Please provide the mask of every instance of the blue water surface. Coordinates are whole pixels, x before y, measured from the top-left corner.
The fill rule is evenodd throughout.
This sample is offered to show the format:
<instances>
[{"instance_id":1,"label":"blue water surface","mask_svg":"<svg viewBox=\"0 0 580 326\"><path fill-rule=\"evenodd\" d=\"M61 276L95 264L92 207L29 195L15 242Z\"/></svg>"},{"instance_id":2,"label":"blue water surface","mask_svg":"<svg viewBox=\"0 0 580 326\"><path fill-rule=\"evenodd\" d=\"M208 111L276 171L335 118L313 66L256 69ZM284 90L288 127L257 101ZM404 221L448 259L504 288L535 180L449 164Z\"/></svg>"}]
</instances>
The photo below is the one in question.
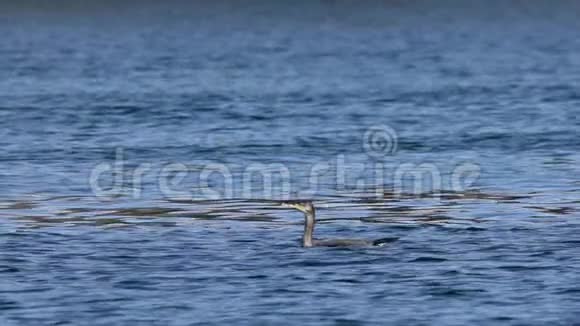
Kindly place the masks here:
<instances>
[{"instance_id":1,"label":"blue water surface","mask_svg":"<svg viewBox=\"0 0 580 326\"><path fill-rule=\"evenodd\" d=\"M571 325L580 322L580 47L578 3L571 1L362 1L139 2L8 2L0 5L0 321L2 325L527 325ZM376 248L301 248L302 214L276 206L279 199L313 199L319 217L318 238L400 238L387 246Z\"/></svg>"}]
</instances>

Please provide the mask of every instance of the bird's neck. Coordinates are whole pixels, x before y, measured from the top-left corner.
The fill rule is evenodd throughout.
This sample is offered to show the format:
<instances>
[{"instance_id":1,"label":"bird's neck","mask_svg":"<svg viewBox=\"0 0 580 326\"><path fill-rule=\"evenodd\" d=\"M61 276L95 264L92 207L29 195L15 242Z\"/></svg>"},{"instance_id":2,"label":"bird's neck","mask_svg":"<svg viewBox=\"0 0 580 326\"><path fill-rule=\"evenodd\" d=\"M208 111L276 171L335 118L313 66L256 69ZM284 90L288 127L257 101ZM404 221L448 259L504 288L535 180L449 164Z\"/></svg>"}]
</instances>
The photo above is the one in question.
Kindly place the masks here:
<instances>
[{"instance_id":1,"label":"bird's neck","mask_svg":"<svg viewBox=\"0 0 580 326\"><path fill-rule=\"evenodd\" d=\"M312 247L313 245L313 234L315 222L315 213L313 212L311 213L305 213L305 226L303 240L303 246L306 247Z\"/></svg>"}]
</instances>

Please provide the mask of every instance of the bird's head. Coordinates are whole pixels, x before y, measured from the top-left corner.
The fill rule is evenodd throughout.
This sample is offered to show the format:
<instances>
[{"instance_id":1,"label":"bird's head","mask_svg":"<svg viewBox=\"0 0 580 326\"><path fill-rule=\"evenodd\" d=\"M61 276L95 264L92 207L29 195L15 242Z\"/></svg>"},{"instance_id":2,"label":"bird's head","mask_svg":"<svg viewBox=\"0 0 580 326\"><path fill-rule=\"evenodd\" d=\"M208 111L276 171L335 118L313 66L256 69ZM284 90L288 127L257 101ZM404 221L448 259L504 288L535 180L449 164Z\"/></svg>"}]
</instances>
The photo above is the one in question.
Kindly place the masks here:
<instances>
[{"instance_id":1,"label":"bird's head","mask_svg":"<svg viewBox=\"0 0 580 326\"><path fill-rule=\"evenodd\" d=\"M305 201L298 200L294 201L287 201L281 202L281 206L286 207L293 208L310 215L315 213L315 209L314 206L311 201Z\"/></svg>"}]
</instances>

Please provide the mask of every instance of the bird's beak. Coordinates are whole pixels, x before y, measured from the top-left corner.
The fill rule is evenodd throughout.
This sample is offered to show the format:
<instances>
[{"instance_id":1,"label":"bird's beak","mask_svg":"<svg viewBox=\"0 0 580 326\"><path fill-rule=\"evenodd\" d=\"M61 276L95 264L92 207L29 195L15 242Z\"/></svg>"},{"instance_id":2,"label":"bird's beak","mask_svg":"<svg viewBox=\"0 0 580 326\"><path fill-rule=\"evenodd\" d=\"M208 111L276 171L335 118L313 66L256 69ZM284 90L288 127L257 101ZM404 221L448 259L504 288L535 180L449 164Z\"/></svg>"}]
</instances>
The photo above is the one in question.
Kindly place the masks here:
<instances>
[{"instance_id":1,"label":"bird's beak","mask_svg":"<svg viewBox=\"0 0 580 326\"><path fill-rule=\"evenodd\" d=\"M295 208L295 206L291 203L285 202L281 202L277 204L281 207L288 208Z\"/></svg>"}]
</instances>

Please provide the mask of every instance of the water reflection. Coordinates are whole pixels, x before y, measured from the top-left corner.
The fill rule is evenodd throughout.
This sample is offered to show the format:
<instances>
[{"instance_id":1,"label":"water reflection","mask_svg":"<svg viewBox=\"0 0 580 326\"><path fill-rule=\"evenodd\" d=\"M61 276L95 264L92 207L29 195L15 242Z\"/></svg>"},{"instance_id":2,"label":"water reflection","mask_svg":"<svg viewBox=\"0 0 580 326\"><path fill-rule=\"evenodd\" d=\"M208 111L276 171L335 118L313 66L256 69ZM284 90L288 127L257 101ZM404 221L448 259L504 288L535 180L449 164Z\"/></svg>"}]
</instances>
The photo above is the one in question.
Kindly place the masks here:
<instances>
[{"instance_id":1,"label":"water reflection","mask_svg":"<svg viewBox=\"0 0 580 326\"><path fill-rule=\"evenodd\" d=\"M29 198L5 200L0 202L0 217L13 222L13 227L46 227L58 225L91 225L99 227L134 226L176 226L192 220L301 224L301 220L292 218L291 213L280 208L278 201L253 199L209 200L155 200L156 205L136 206L123 197L102 201L92 197L78 196L60 196L56 197L35 195ZM400 225L419 226L439 225L454 226L482 224L495 218L488 213L481 214L482 207L489 207L490 203L499 218L506 209L522 213L524 218L529 217L553 217L577 215L580 210L578 201L563 202L559 206L549 202L544 206L538 204L538 193L520 194L492 193L479 190L472 190L463 192L443 192L420 194L397 194L386 191L383 198L378 198L372 194L354 193L350 195L343 193L313 200L320 214L319 223L349 222L378 223L396 226Z\"/></svg>"}]
</instances>

